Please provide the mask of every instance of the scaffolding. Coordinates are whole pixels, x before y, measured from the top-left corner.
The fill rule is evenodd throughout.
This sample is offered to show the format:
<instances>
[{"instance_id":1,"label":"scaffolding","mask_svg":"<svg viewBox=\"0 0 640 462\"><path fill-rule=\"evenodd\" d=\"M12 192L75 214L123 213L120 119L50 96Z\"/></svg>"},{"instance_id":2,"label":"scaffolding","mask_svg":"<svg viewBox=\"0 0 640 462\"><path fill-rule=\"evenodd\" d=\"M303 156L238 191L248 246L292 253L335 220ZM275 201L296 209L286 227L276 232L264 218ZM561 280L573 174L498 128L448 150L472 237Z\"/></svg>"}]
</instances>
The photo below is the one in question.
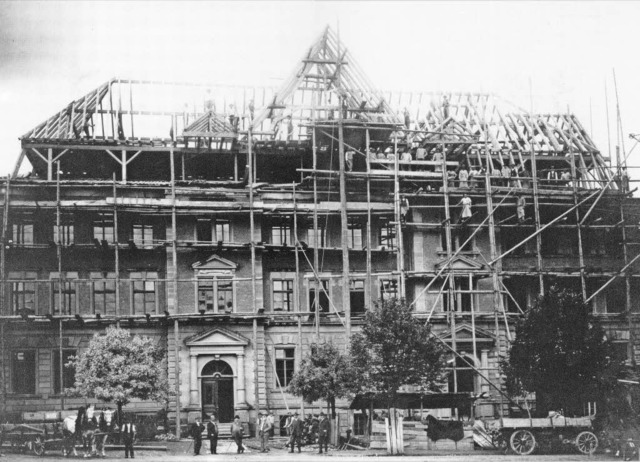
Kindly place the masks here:
<instances>
[{"instance_id":1,"label":"scaffolding","mask_svg":"<svg viewBox=\"0 0 640 462\"><path fill-rule=\"evenodd\" d=\"M346 344L361 318L351 307L351 291L362 276L365 309L374 309L379 297L398 296L416 307L416 317L433 326L435 333L453 352L451 391L459 392L458 360L480 374L480 386L501 386L496 359L505 355L513 334L513 320L526 311L530 297L519 292L524 280L542 294L553 278L579 279L578 290L588 302L620 278L625 280L624 312L627 320L629 358L634 357L633 287L639 214L632 198L625 157L615 163L601 153L573 114L531 114L493 95L464 93L383 93L376 90L334 32L327 27L280 89L261 89L113 79L79 99L22 137L22 150L11 179L5 182L3 238L6 243L12 209L55 209L57 236L62 236L61 215L66 211L112 210L114 228L115 316L102 316L102 321L160 322L173 327L174 359L179 357L180 323L243 320L253 327L255 409L267 406L259 391L259 352L270 340L259 336L259 323L283 322L296 326L301 348L302 326L312 326L317 341L324 335L323 324L342 325ZM166 248L166 279L157 279L166 295L166 308L156 301L153 313L135 314L132 303L121 307L120 290L133 292L133 282L121 279L121 246L118 227L120 213L165 214L169 219L165 238L152 243L158 249ZM233 277L226 280L250 286L251 309L241 313L199 313L197 279L178 276L180 249L249 252L251 277ZM240 243L179 238L177 222L180 216L212 213L249 218L249 233ZM293 309L286 312L269 311L260 305L262 285L269 282L261 261L267 253L294 258L295 285ZM14 280L8 278L4 245L1 266L3 307L2 326L26 319L41 322L40 313L13 314L6 292ZM256 217L293 222L283 242L263 242ZM76 303L74 312L62 313L62 282L58 283L60 312L51 305L47 320L58 320L60 340L64 324L95 320ZM56 201L31 201L26 192L14 200L9 188L51 187L55 180ZM62 200L76 188L111 188L102 200ZM194 312L180 310L179 293L183 284L194 284ZM599 236L604 236L620 247L608 268L598 261L608 250ZM165 93L168 108L149 109L150 87ZM63 262L68 248L60 238L55 244L60 282L65 280ZM327 232L339 217L339 246L330 246ZM33 165L33 176L21 179L19 173L25 158ZM312 213L307 240L302 239L299 224ZM308 287L314 299L306 312L301 288ZM547 247L555 244L563 259L549 261ZM336 279L342 296L338 305L329 288ZM491 365L483 352L490 341L496 346ZM492 397L501 415L507 412L501 397ZM325 272L327 255L342 262ZM176 399L176 428L179 435L181 409ZM149 191L150 198L138 199L131 191ZM172 376L179 385L180 369L176 359ZM175 98L176 87L184 99Z\"/></svg>"}]
</instances>

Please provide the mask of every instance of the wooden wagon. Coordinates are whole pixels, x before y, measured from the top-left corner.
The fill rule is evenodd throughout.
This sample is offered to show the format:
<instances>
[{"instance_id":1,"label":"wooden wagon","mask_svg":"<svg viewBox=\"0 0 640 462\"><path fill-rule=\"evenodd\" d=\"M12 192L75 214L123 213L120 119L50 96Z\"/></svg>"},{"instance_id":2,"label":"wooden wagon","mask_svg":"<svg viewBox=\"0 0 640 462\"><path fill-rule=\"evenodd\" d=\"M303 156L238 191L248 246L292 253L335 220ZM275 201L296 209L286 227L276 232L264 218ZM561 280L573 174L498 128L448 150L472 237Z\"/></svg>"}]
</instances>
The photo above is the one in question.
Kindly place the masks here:
<instances>
[{"instance_id":1,"label":"wooden wagon","mask_svg":"<svg viewBox=\"0 0 640 462\"><path fill-rule=\"evenodd\" d=\"M7 431L3 432L3 440L9 443L14 450L20 450L27 452L33 451L33 453L40 456L44 455L45 450L61 449L63 445L63 440L60 434L49 434L46 430L26 424L19 424Z\"/></svg>"},{"instance_id":2,"label":"wooden wagon","mask_svg":"<svg viewBox=\"0 0 640 462\"><path fill-rule=\"evenodd\" d=\"M503 439L515 453L522 455L528 455L541 446L551 446L559 444L572 445L582 454L589 455L594 453L598 445L598 438L592 431L592 417L581 417L573 418L561 416L555 416L546 418L501 418L500 423L500 433Z\"/></svg>"}]
</instances>

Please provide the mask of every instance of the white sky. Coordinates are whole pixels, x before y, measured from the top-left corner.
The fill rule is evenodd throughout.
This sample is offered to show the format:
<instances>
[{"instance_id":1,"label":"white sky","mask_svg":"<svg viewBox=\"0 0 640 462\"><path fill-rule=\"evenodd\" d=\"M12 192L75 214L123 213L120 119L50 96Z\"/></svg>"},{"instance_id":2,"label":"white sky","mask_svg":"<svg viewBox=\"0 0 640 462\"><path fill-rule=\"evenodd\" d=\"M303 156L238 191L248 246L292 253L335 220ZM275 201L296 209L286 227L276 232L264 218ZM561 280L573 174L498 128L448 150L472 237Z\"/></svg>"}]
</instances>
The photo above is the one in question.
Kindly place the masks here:
<instances>
[{"instance_id":1,"label":"white sky","mask_svg":"<svg viewBox=\"0 0 640 462\"><path fill-rule=\"evenodd\" d=\"M111 77L278 86L326 25L339 26L341 39L377 87L386 90L493 92L527 109L530 105L530 82L536 112L566 112L568 107L579 117L604 154L608 153L605 83L608 87L612 145L616 140L615 108L612 69L616 71L622 121L627 151L634 144L627 135L640 132L640 87L637 83L640 67L635 48L640 42L640 2L383 2L130 2L0 2L0 175L10 173L20 151L18 137ZM640 147L632 155L628 164L640 166ZM632 171L633 178L640 178L640 170Z\"/></svg>"}]
</instances>

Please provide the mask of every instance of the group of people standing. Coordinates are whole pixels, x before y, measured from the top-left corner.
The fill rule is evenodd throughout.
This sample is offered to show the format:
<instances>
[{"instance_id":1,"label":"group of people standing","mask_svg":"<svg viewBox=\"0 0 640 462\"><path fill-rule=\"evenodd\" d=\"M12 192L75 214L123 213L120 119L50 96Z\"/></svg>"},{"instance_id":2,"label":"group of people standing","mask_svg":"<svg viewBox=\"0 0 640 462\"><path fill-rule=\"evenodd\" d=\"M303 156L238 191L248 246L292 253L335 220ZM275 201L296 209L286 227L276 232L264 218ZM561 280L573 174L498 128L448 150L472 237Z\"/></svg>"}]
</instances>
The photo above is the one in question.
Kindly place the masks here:
<instances>
[{"instance_id":1,"label":"group of people standing","mask_svg":"<svg viewBox=\"0 0 640 462\"><path fill-rule=\"evenodd\" d=\"M274 436L275 418L272 411L266 412L260 411L256 429L260 441L261 453L270 452L269 439ZM300 454L304 430L304 425L297 412L289 413L284 428L289 436L288 447L290 448L289 452L293 453L296 445ZM328 452L328 446L330 434L330 423L325 414L321 411L317 425L319 453ZM213 413L206 424L206 436L210 443L210 454L217 454L217 447L219 432L219 424ZM201 420L198 416L188 432L194 441L193 446L195 456L199 455L202 448L202 441L205 427ZM235 441L238 454L245 452L243 444L244 431L240 417L236 414L230 428L231 437Z\"/></svg>"}]
</instances>

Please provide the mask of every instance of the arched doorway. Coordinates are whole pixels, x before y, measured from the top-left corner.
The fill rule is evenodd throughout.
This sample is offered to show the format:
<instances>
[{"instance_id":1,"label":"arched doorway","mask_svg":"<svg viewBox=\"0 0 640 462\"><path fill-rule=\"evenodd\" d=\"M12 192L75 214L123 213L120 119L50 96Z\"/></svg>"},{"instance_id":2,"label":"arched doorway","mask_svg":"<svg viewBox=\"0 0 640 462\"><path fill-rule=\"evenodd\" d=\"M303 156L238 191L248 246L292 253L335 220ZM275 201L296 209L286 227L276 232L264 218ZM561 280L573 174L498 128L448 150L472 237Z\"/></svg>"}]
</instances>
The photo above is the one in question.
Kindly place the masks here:
<instances>
[{"instance_id":1,"label":"arched doorway","mask_svg":"<svg viewBox=\"0 0 640 462\"><path fill-rule=\"evenodd\" d=\"M234 380L233 371L230 365L224 361L218 360L214 360L207 363L203 368L201 374L201 394L203 418L215 413L221 423L232 422L234 415Z\"/></svg>"}]
</instances>

